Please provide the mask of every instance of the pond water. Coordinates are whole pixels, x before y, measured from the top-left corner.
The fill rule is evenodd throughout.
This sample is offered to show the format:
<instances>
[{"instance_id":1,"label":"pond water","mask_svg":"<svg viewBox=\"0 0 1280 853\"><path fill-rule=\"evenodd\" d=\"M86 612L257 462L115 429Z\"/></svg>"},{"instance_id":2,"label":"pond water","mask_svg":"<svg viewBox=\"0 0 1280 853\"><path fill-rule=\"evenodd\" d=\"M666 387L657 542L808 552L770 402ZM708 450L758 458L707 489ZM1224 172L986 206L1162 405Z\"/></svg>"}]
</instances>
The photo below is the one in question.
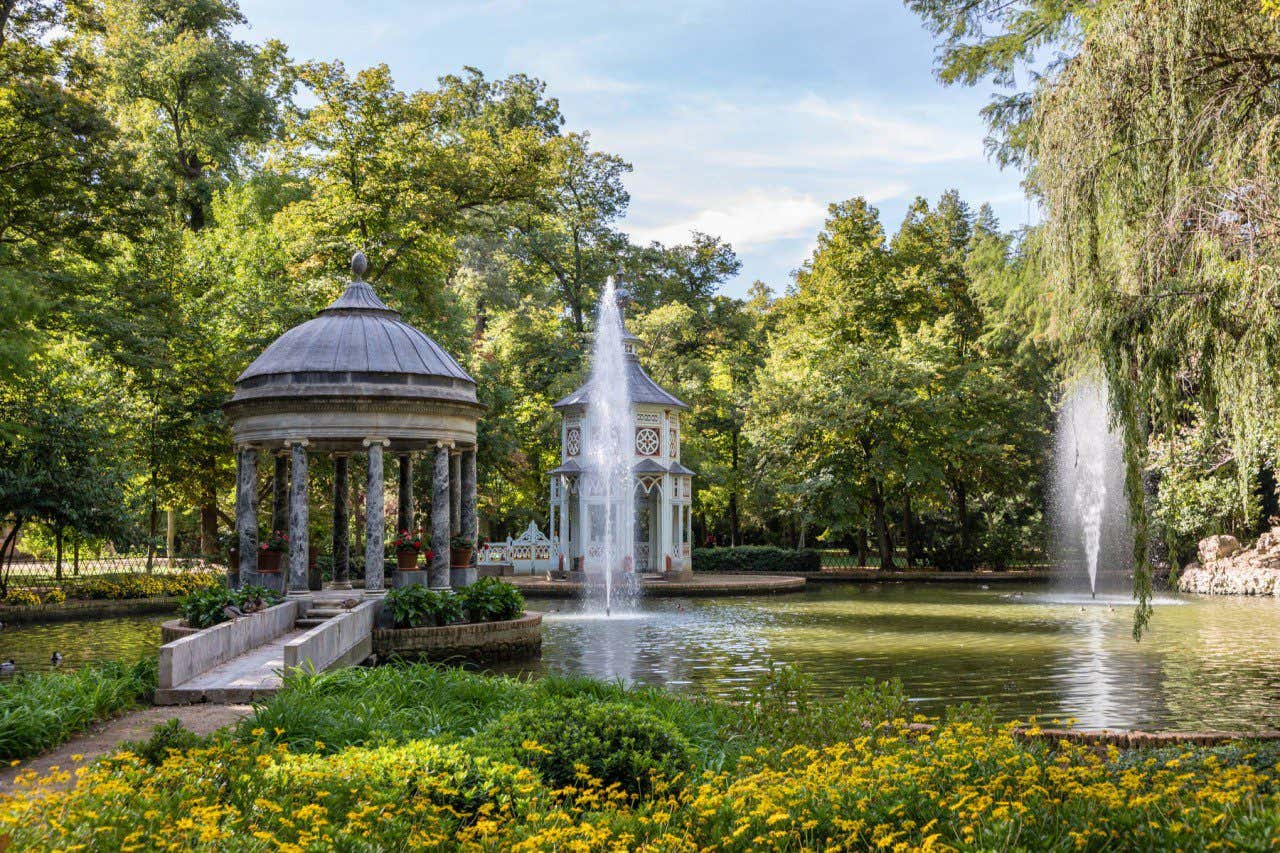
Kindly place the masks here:
<instances>
[{"instance_id":1,"label":"pond water","mask_svg":"<svg viewBox=\"0 0 1280 853\"><path fill-rule=\"evenodd\" d=\"M145 655L155 655L160 643L160 625L173 615L153 615L116 617L105 619L59 622L34 625L6 625L0 633L0 662L13 658L20 672L52 670L51 658L55 651L63 654L62 669L72 668L96 661L119 660L130 663Z\"/></svg>"},{"instance_id":2,"label":"pond water","mask_svg":"<svg viewBox=\"0 0 1280 853\"><path fill-rule=\"evenodd\" d=\"M607 620L583 614L572 601L531 601L530 606L546 613L542 660L528 672L558 671L658 684L671 689L730 697L743 692L773 663L794 664L814 676L818 690L834 695L865 678L900 678L922 712L933 713L954 702L987 700L1002 718L1075 719L1081 727L1263 730L1280 726L1280 600L1255 598L1163 597L1157 600L1152 627L1139 643L1132 639L1133 604L1125 598L1051 593L1042 588L953 586L841 585L774 597L647 600L635 615Z\"/></svg>"},{"instance_id":3,"label":"pond water","mask_svg":"<svg viewBox=\"0 0 1280 853\"><path fill-rule=\"evenodd\" d=\"M833 696L865 678L899 678L924 714L961 701L988 700L1002 718L1076 719L1078 726L1183 730L1228 729L1253 731L1280 727L1280 601L1269 598L1165 597L1158 599L1151 629L1139 643L1131 638L1133 607L1124 597L1099 598L996 585L987 591L971 586L838 585L771 597L645 600L637 613L605 619L583 614L577 601L530 599L530 607L546 613L542 660L509 670L534 674L557 671L660 685L673 690L730 697L743 694L772 663L794 664L812 675L819 690ZM47 669L53 650L65 654L64 668L100 659L133 660L158 648L160 615L6 628L0 632L0 661L13 656L24 671Z\"/></svg>"}]
</instances>

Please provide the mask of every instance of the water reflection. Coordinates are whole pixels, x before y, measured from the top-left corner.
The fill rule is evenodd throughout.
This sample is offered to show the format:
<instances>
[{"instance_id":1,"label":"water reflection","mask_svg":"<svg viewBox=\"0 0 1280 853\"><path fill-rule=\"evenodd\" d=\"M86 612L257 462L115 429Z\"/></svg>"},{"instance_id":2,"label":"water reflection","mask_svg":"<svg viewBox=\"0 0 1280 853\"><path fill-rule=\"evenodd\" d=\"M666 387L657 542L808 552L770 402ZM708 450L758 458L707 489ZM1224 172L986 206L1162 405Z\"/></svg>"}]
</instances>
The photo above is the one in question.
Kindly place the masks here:
<instances>
[{"instance_id":1,"label":"water reflection","mask_svg":"<svg viewBox=\"0 0 1280 853\"><path fill-rule=\"evenodd\" d=\"M1280 725L1273 707L1280 690L1280 603L1272 599L1159 598L1151 631L1138 643L1131 638L1133 607L1127 598L1050 595L1033 590L882 586L822 588L786 597L646 602L639 617L622 621L583 618L572 601L533 601L530 606L546 611L543 659L523 671L580 673L731 697L744 691L772 662L796 664L814 675L821 691L837 695L864 678L901 678L915 701L928 713L954 702L988 700L1003 718L1075 719L1087 727L1265 729Z\"/></svg>"}]
</instances>

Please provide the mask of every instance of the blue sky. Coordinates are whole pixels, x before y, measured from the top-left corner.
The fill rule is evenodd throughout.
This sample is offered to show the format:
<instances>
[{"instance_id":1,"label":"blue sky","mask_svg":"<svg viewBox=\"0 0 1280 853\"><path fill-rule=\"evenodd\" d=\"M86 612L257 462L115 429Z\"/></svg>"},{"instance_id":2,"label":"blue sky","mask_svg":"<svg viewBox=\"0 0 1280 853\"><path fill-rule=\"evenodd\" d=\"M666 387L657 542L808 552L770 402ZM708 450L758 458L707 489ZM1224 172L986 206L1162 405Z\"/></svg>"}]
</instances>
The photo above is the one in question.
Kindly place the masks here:
<instances>
[{"instance_id":1,"label":"blue sky","mask_svg":"<svg viewBox=\"0 0 1280 853\"><path fill-rule=\"evenodd\" d=\"M1019 173L999 170L983 153L984 127L978 114L989 89L944 88L932 75L933 42L916 17L894 0L839 2L549 2L502 0L463 2L340 2L329 0L240 0L254 41L280 37L296 59L341 59L352 69L385 62L404 89L431 88L438 76L471 64L493 78L521 71L545 80L573 130L590 131L595 148L619 154L633 164L630 212L621 227L639 241L680 242L694 228L731 241L743 261L743 273L724 290L738 296L758 277L780 291L811 251L828 203L863 194L879 207L887 230L893 233L914 196L935 197L955 186L972 205L990 201L1005 227L1018 227L1036 216L1019 189Z\"/></svg>"}]
</instances>

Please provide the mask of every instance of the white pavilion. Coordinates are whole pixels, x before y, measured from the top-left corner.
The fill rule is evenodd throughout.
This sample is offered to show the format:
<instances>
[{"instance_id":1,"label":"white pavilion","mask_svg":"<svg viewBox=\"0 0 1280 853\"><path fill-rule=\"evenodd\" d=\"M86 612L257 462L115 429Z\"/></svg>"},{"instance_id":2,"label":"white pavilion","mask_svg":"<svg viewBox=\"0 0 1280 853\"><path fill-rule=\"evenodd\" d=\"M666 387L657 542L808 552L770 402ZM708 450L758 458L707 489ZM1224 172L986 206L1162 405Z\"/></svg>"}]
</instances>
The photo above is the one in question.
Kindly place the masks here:
<instances>
[{"instance_id":1,"label":"white pavilion","mask_svg":"<svg viewBox=\"0 0 1280 853\"><path fill-rule=\"evenodd\" d=\"M638 338L624 330L623 346L634 427L632 478L634 501L634 557L636 573L678 578L691 574L691 519L693 471L680 464L681 413L689 407L655 383L640 364L635 347ZM584 451L592 440L586 426L586 410L590 386L589 382L553 405L561 414L561 464L550 473L551 532L557 537L561 567L579 573L584 563L603 559L606 507L600 484L584 471Z\"/></svg>"}]
</instances>

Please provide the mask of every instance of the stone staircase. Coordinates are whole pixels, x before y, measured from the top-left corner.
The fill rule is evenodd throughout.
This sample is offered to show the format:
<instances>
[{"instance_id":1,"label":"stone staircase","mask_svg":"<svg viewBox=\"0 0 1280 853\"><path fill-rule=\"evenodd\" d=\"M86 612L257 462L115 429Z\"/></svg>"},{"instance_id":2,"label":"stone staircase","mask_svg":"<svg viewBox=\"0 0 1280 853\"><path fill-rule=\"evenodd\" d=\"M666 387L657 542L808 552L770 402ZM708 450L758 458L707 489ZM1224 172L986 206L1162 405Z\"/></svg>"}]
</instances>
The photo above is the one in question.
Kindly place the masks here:
<instances>
[{"instance_id":1,"label":"stone staircase","mask_svg":"<svg viewBox=\"0 0 1280 853\"><path fill-rule=\"evenodd\" d=\"M283 672L295 667L308 667L320 671L358 663L372 653L372 632L380 600L359 598L346 591L334 591L305 598L291 599L264 611L226 622L168 643L160 648L159 683L155 700L157 704L181 704L197 702L242 703L263 699L281 688Z\"/></svg>"}]
</instances>

